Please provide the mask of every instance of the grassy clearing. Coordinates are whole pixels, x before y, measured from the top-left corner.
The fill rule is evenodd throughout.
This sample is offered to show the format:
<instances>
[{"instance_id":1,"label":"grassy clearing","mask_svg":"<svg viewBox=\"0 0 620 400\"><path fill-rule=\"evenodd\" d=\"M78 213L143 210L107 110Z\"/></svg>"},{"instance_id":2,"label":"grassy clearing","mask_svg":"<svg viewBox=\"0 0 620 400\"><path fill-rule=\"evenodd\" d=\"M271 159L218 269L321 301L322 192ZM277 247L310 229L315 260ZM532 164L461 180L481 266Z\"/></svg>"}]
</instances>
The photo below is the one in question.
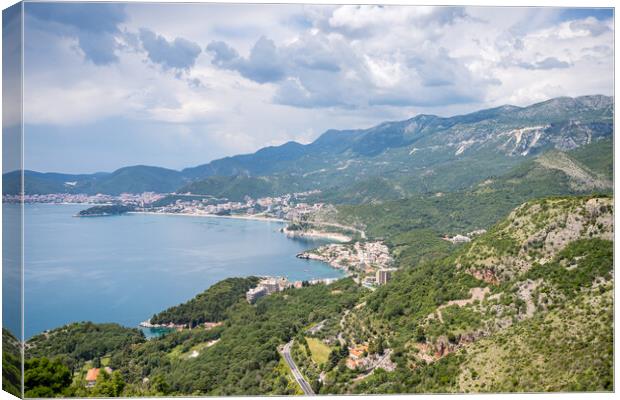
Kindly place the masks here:
<instances>
[{"instance_id":1,"label":"grassy clearing","mask_svg":"<svg viewBox=\"0 0 620 400\"><path fill-rule=\"evenodd\" d=\"M180 344L174 348L168 353L168 357L174 360L186 360L197 357L199 355L205 350L215 344L217 342L206 341L208 342L202 342L195 345L185 351L182 351L187 348ZM193 353L196 352L197 354Z\"/></svg>"},{"instance_id":2,"label":"grassy clearing","mask_svg":"<svg viewBox=\"0 0 620 400\"><path fill-rule=\"evenodd\" d=\"M311 357L314 362L318 365L320 365L327 362L328 358L331 348L325 344L321 340L314 338L306 338L311 352Z\"/></svg>"}]
</instances>

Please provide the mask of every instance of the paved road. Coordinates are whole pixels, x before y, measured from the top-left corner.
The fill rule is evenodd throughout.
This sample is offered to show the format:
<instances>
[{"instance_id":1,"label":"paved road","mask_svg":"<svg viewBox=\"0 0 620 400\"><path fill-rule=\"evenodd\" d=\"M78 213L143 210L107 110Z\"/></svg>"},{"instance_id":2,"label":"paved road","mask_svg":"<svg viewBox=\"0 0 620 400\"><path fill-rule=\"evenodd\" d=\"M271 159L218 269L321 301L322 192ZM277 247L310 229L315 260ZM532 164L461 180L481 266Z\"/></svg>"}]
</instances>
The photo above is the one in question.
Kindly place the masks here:
<instances>
[{"instance_id":1,"label":"paved road","mask_svg":"<svg viewBox=\"0 0 620 400\"><path fill-rule=\"evenodd\" d=\"M294 361L290 353L290 351L293 341L289 341L282 349L282 354L292 373L297 383L299 384L305 395L315 395L309 383L305 379L299 370Z\"/></svg>"}]
</instances>

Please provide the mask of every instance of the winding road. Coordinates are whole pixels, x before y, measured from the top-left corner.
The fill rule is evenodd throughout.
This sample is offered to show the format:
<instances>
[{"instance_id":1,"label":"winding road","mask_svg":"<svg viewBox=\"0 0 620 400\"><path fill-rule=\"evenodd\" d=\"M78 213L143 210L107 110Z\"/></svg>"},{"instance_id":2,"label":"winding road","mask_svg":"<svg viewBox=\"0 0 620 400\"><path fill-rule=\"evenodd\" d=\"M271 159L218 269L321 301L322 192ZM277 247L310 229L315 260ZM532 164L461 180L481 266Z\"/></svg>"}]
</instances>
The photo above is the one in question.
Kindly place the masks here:
<instances>
[{"instance_id":1,"label":"winding road","mask_svg":"<svg viewBox=\"0 0 620 400\"><path fill-rule=\"evenodd\" d=\"M305 395L315 395L315 394L310 385L305 379L299 370L292 357L290 351L293 341L290 341L284 345L281 352L293 375L297 383L298 383Z\"/></svg>"}]
</instances>

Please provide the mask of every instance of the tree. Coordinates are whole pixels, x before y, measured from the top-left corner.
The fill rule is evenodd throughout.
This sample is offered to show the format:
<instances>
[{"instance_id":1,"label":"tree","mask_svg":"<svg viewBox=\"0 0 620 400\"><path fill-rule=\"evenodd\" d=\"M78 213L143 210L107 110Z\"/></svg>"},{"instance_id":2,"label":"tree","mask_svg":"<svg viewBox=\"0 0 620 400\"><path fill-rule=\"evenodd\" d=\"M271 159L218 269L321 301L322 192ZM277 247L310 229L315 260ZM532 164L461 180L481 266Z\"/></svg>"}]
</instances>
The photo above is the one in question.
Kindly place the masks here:
<instances>
[{"instance_id":1,"label":"tree","mask_svg":"<svg viewBox=\"0 0 620 400\"><path fill-rule=\"evenodd\" d=\"M422 343L426 342L426 336L424 330L422 326L418 326L416 332L416 340L418 343Z\"/></svg>"},{"instance_id":2,"label":"tree","mask_svg":"<svg viewBox=\"0 0 620 400\"><path fill-rule=\"evenodd\" d=\"M69 369L58 359L50 360L46 358L34 358L26 361L24 367L24 388L26 397L53 397L61 392L71 384L71 375Z\"/></svg>"},{"instance_id":3,"label":"tree","mask_svg":"<svg viewBox=\"0 0 620 400\"><path fill-rule=\"evenodd\" d=\"M92 390L92 395L99 397L118 397L122 394L125 384L119 371L114 371L110 376L105 370L101 370L96 383Z\"/></svg>"},{"instance_id":4,"label":"tree","mask_svg":"<svg viewBox=\"0 0 620 400\"><path fill-rule=\"evenodd\" d=\"M155 392L152 394L163 395L167 395L170 391L170 387L163 376L161 375L157 375L151 380L150 384L150 389Z\"/></svg>"},{"instance_id":5,"label":"tree","mask_svg":"<svg viewBox=\"0 0 620 400\"><path fill-rule=\"evenodd\" d=\"M382 355L384 352L384 340L382 336L379 336L379 338L377 340L376 350L377 354Z\"/></svg>"}]
</instances>

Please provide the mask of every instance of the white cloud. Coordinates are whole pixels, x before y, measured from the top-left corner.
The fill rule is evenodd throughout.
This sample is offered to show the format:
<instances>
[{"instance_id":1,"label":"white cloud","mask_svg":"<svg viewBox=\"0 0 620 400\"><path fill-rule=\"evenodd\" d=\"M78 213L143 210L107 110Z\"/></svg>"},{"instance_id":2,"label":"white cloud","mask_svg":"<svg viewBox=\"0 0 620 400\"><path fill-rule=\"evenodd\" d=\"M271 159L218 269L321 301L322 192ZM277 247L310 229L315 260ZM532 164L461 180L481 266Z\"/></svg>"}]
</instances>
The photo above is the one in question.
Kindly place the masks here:
<instances>
[{"instance_id":1,"label":"white cloud","mask_svg":"<svg viewBox=\"0 0 620 400\"><path fill-rule=\"evenodd\" d=\"M385 120L404 119L421 112L449 115L507 103L522 105L560 95L613 94L613 19L601 20L590 17L562 21L558 10L551 8L489 8L341 6L169 4L131 4L126 7L127 17L119 26L115 55L117 62L100 65L86 61L79 37L49 33L50 26L27 21L29 42L26 51L26 122L32 124L74 125L92 124L116 118L161 125L173 137L179 137L197 149L208 149L214 141L229 154L254 150L263 146L292 140L309 141L328 128L362 128ZM159 45L146 50L139 39L141 28Z\"/></svg>"}]
</instances>

